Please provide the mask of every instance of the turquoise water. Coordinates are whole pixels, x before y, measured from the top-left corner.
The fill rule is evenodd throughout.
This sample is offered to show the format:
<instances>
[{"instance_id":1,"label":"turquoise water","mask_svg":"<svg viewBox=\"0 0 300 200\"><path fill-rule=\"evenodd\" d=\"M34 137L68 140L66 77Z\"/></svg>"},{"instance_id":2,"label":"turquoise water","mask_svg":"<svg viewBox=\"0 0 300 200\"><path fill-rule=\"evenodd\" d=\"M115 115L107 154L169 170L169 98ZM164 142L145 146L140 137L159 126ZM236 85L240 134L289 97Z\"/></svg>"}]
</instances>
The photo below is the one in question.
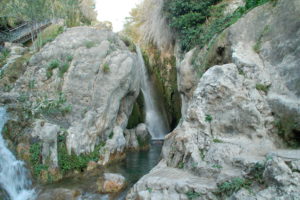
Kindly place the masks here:
<instances>
[{"instance_id":1,"label":"turquoise water","mask_svg":"<svg viewBox=\"0 0 300 200\"><path fill-rule=\"evenodd\" d=\"M159 142L152 142L150 149L146 151L134 152L126 152L126 158L122 161L112 164L106 168L102 169L97 169L89 172L81 173L73 177L65 178L61 181L57 183L44 186L42 190L49 189L58 188L77 189L81 190L83 194L80 200L121 200L125 199L126 195L129 190L142 176L146 174L159 162L161 153L162 146L162 142L158 141ZM118 194L112 195L101 195L97 193L97 179L106 172L122 174L125 177L128 184L124 191Z\"/></svg>"}]
</instances>

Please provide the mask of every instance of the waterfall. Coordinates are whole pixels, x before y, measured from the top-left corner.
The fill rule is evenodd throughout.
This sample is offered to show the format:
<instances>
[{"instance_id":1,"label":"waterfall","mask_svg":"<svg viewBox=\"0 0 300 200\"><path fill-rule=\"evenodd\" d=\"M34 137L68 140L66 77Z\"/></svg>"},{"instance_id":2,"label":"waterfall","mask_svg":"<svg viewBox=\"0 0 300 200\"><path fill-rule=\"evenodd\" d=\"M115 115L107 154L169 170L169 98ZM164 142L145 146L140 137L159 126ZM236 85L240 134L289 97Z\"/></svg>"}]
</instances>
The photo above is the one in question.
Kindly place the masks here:
<instances>
[{"instance_id":1,"label":"waterfall","mask_svg":"<svg viewBox=\"0 0 300 200\"><path fill-rule=\"evenodd\" d=\"M31 180L27 176L28 173L25 167L23 162L16 159L14 155L9 151L2 136L2 130L7 119L6 112L5 108L0 107L0 188L3 188L9 196L11 200L29 200L34 199L34 190L30 189L31 185Z\"/></svg>"},{"instance_id":2,"label":"waterfall","mask_svg":"<svg viewBox=\"0 0 300 200\"><path fill-rule=\"evenodd\" d=\"M164 139L164 136L169 132L168 123L168 122L165 116L164 118L163 112L159 107L157 103L155 98L156 96L152 83L150 80L144 61L141 51L139 47L137 47L137 50L139 61L141 65L141 90L143 94L144 98L145 104L146 122L148 130L149 131L151 135L153 140L159 140Z\"/></svg>"}]
</instances>

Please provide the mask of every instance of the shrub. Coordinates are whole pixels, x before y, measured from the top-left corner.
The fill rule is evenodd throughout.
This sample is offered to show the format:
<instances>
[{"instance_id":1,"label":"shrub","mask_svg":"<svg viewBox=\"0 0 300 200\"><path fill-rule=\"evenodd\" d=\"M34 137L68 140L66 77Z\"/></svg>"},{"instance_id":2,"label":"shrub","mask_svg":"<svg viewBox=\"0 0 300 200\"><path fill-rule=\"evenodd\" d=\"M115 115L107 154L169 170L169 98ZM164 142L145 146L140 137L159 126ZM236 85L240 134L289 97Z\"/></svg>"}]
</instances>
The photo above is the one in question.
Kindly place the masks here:
<instances>
[{"instance_id":1,"label":"shrub","mask_svg":"<svg viewBox=\"0 0 300 200\"><path fill-rule=\"evenodd\" d=\"M46 75L47 79L51 78L53 74L53 70L59 67L60 63L58 60L54 59L55 60L50 61L50 63L49 63L46 71Z\"/></svg>"},{"instance_id":2,"label":"shrub","mask_svg":"<svg viewBox=\"0 0 300 200\"><path fill-rule=\"evenodd\" d=\"M87 167L88 162L91 161L97 161L99 158L100 154L100 150L105 144L103 143L97 144L94 150L94 151L88 154L84 154L78 155L73 154L69 155L67 151L66 144L66 138L65 134L58 136L58 164L63 173L65 173L71 170L82 170Z\"/></svg>"},{"instance_id":3,"label":"shrub","mask_svg":"<svg viewBox=\"0 0 300 200\"><path fill-rule=\"evenodd\" d=\"M9 56L10 55L10 51L9 50L5 48L1 53L0 56L0 68L5 64L6 60Z\"/></svg>"},{"instance_id":4,"label":"shrub","mask_svg":"<svg viewBox=\"0 0 300 200\"><path fill-rule=\"evenodd\" d=\"M85 47L89 49L97 45L96 44L96 43L92 41L85 41L84 46L85 44Z\"/></svg>"},{"instance_id":5,"label":"shrub","mask_svg":"<svg viewBox=\"0 0 300 200\"><path fill-rule=\"evenodd\" d=\"M37 177L39 176L42 170L47 170L48 168L48 166L47 165L43 165L42 162L41 158L42 158L41 154L42 150L42 146L40 142L36 142L30 146L30 161L33 168L34 175Z\"/></svg>"},{"instance_id":6,"label":"shrub","mask_svg":"<svg viewBox=\"0 0 300 200\"><path fill-rule=\"evenodd\" d=\"M202 194L194 191L190 191L185 193L189 200L198 199L201 195Z\"/></svg>"},{"instance_id":7,"label":"shrub","mask_svg":"<svg viewBox=\"0 0 300 200\"><path fill-rule=\"evenodd\" d=\"M247 179L236 177L238 178L234 178L228 181L226 181L222 183L217 186L218 188L216 193L222 196L229 196L233 194L233 193L238 191L242 188L250 188L248 187L252 184L246 180Z\"/></svg>"},{"instance_id":8,"label":"shrub","mask_svg":"<svg viewBox=\"0 0 300 200\"><path fill-rule=\"evenodd\" d=\"M34 42L34 46L38 49L41 49L45 44L54 40L57 36L63 32L63 26L55 24L51 25L45 29L40 33L38 34L37 38Z\"/></svg>"},{"instance_id":9,"label":"shrub","mask_svg":"<svg viewBox=\"0 0 300 200\"><path fill-rule=\"evenodd\" d=\"M213 140L214 143L223 143L223 141L219 139L215 138Z\"/></svg>"},{"instance_id":10,"label":"shrub","mask_svg":"<svg viewBox=\"0 0 300 200\"><path fill-rule=\"evenodd\" d=\"M68 63L63 63L59 68L59 74L58 74L61 79L64 75L64 73L68 71L70 64Z\"/></svg>"},{"instance_id":11,"label":"shrub","mask_svg":"<svg viewBox=\"0 0 300 200\"><path fill-rule=\"evenodd\" d=\"M258 84L256 84L256 89L262 91L266 93L268 93L268 91L270 87L270 85Z\"/></svg>"},{"instance_id":12,"label":"shrub","mask_svg":"<svg viewBox=\"0 0 300 200\"><path fill-rule=\"evenodd\" d=\"M131 52L136 52L136 46L133 42L132 40L125 36L121 36L121 39L124 43L129 49Z\"/></svg>"},{"instance_id":13,"label":"shrub","mask_svg":"<svg viewBox=\"0 0 300 200\"><path fill-rule=\"evenodd\" d=\"M108 63L104 63L102 67L102 69L104 73L108 73L110 70L109 64Z\"/></svg>"},{"instance_id":14,"label":"shrub","mask_svg":"<svg viewBox=\"0 0 300 200\"><path fill-rule=\"evenodd\" d=\"M222 0L167 0L164 4L163 12L167 19L169 25L175 32L176 36L179 40L180 46L183 51L187 51L197 45L202 48L217 34L221 32L226 28L234 23L241 17L249 10L263 4L271 0L246 0L246 6L238 8L234 13L227 15L223 15L223 9L225 8L225 4L217 4Z\"/></svg>"},{"instance_id":15,"label":"shrub","mask_svg":"<svg viewBox=\"0 0 300 200\"><path fill-rule=\"evenodd\" d=\"M210 122L213 120L212 116L207 114L205 117L205 121Z\"/></svg>"}]
</instances>

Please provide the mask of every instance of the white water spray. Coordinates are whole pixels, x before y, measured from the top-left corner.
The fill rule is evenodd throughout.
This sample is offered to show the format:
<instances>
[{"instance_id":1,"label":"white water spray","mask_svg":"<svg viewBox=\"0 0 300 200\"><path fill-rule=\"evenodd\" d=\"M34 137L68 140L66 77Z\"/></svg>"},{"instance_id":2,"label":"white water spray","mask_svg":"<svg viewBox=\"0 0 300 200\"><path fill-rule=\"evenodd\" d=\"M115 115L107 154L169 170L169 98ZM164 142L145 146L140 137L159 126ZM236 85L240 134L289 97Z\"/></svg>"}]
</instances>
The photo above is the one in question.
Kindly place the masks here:
<instances>
[{"instance_id":1,"label":"white water spray","mask_svg":"<svg viewBox=\"0 0 300 200\"><path fill-rule=\"evenodd\" d=\"M149 77L140 48L138 47L137 46L137 51L140 63L142 67L141 68L141 89L145 100L146 122L148 129L151 135L153 140L159 140L164 139L164 136L169 132L167 119L163 116L163 112L159 110L159 106L158 106L156 101L155 100L155 93L153 89L153 86L149 78Z\"/></svg>"},{"instance_id":2,"label":"white water spray","mask_svg":"<svg viewBox=\"0 0 300 200\"><path fill-rule=\"evenodd\" d=\"M10 200L30 200L35 199L34 190L30 189L31 185L31 180L27 177L28 173L25 167L23 162L16 159L12 153L8 149L2 136L2 130L7 120L6 112L5 108L0 107L0 187L4 189L8 193Z\"/></svg>"}]
</instances>

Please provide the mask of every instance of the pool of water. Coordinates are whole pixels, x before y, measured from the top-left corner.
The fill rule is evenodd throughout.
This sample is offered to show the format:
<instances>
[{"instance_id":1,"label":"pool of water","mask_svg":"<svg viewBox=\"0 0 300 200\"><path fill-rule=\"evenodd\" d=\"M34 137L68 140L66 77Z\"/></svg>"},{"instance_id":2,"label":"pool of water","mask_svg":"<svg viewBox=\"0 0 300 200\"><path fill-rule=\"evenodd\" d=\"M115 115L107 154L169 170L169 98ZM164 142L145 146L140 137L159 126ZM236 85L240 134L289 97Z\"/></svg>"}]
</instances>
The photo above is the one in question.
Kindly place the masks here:
<instances>
[{"instance_id":1,"label":"pool of water","mask_svg":"<svg viewBox=\"0 0 300 200\"><path fill-rule=\"evenodd\" d=\"M126 195L129 190L142 176L146 174L159 162L161 153L162 146L162 142L152 142L150 149L146 151L134 152L126 152L126 159L117 163L112 164L104 169L98 169L76 175L76 176L65 178L61 181L57 183L44 186L42 190L57 188L78 189L82 191L82 200L121 200L125 199ZM127 187L120 193L113 195L102 195L97 193L97 179L102 176L106 172L122 174L126 179L127 183Z\"/></svg>"}]
</instances>

